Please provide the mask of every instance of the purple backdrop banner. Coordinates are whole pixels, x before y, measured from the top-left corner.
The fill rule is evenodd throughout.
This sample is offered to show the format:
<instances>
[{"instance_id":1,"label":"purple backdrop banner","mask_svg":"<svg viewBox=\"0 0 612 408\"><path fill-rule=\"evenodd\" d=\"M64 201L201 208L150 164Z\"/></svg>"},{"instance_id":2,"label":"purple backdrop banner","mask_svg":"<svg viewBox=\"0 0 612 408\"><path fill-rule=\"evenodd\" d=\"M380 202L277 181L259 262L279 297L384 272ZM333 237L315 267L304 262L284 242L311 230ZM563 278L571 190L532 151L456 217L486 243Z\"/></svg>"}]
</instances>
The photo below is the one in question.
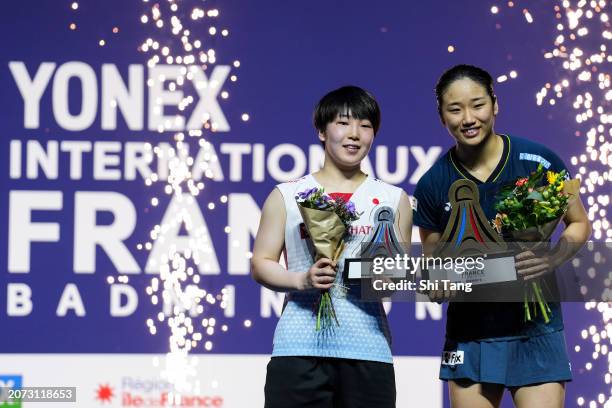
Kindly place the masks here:
<instances>
[{"instance_id":1,"label":"purple backdrop banner","mask_svg":"<svg viewBox=\"0 0 612 408\"><path fill-rule=\"evenodd\" d=\"M145 2L111 0L102 2L24 1L4 4L0 20L0 75L2 120L0 223L5 229L0 238L0 353L165 353L174 327L193 328L187 337L195 353L269 354L283 297L258 286L248 275L251 247L264 199L276 183L294 179L319 167L324 156L311 123L312 107L326 91L350 83L369 89L382 104L382 126L364 169L411 194L418 179L453 142L438 120L432 87L443 70L459 62L483 66L494 75L500 107L496 131L533 139L554 149L575 173L593 178L582 194L599 226L597 240L610 236L604 210L609 206L609 184L597 182L609 168L609 60L606 49L611 39L605 2L532 2L397 2L336 1L284 2L224 1ZM568 341L576 379L568 390L572 404L579 395L597 395L607 374L606 356L594 357L592 336L605 328L602 312L579 303L564 305ZM398 303L389 310L396 355L437 356L442 349L444 331L443 310L439 305Z\"/></svg>"}]
</instances>

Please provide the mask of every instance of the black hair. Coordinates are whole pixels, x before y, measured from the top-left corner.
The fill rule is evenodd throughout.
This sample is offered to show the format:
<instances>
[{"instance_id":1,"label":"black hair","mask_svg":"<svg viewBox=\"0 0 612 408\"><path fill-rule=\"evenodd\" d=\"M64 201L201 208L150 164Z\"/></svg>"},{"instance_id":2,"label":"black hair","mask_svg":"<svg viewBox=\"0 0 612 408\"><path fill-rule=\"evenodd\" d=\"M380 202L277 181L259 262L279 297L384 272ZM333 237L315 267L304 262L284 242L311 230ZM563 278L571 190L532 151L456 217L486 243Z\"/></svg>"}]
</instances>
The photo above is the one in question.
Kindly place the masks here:
<instances>
[{"instance_id":1,"label":"black hair","mask_svg":"<svg viewBox=\"0 0 612 408\"><path fill-rule=\"evenodd\" d=\"M371 122L375 135L380 127L381 118L380 109L378 103L370 93L361 88L354 86L344 86L328 93L319 101L314 110L313 120L315 128L320 132L324 132L328 124L332 122L341 114L350 114L354 118L362 120L368 120Z\"/></svg>"},{"instance_id":2,"label":"black hair","mask_svg":"<svg viewBox=\"0 0 612 408\"><path fill-rule=\"evenodd\" d=\"M443 73L440 77L435 87L435 92L438 111L441 116L442 112L442 98L444 93L451 84L455 81L464 78L468 78L480 84L485 88L493 103L495 103L496 99L493 88L493 77L485 70L476 66L464 64L460 64L452 67Z\"/></svg>"}]
</instances>

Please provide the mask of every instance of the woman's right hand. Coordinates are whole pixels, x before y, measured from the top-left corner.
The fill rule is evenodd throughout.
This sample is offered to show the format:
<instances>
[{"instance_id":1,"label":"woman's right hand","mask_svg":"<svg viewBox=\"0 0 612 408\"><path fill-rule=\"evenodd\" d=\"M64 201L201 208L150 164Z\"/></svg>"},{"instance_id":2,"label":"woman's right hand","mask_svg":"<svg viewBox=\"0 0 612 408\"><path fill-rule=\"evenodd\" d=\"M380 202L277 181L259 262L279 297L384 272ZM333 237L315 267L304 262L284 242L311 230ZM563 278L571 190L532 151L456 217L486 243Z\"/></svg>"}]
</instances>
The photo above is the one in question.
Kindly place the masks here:
<instances>
[{"instance_id":1,"label":"woman's right hand","mask_svg":"<svg viewBox=\"0 0 612 408\"><path fill-rule=\"evenodd\" d=\"M321 258L311 266L309 270L302 275L299 287L300 290L314 289L325 290L330 289L333 285L335 280L337 263L327 258Z\"/></svg>"},{"instance_id":2,"label":"woman's right hand","mask_svg":"<svg viewBox=\"0 0 612 408\"><path fill-rule=\"evenodd\" d=\"M433 290L425 291L431 302L435 302L439 304L453 300L457 294L457 290L443 289Z\"/></svg>"}]
</instances>

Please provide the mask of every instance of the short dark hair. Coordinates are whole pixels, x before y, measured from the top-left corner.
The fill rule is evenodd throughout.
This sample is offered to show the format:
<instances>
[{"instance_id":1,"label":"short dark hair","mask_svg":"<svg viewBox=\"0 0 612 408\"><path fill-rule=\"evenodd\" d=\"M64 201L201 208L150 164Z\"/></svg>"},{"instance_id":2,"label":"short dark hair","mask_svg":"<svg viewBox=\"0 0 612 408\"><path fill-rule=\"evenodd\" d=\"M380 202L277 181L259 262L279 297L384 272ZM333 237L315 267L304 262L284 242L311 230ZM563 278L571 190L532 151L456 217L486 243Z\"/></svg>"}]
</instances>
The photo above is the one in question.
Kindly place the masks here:
<instances>
[{"instance_id":1,"label":"short dark hair","mask_svg":"<svg viewBox=\"0 0 612 408\"><path fill-rule=\"evenodd\" d=\"M313 120L315 128L320 132L324 132L328 124L334 121L338 115L350 113L353 118L370 121L375 135L380 127L381 117L380 109L376 100L370 93L363 89L355 86L344 86L326 94L317 104L314 111Z\"/></svg>"},{"instance_id":2,"label":"short dark hair","mask_svg":"<svg viewBox=\"0 0 612 408\"><path fill-rule=\"evenodd\" d=\"M441 116L442 100L443 94L452 83L463 78L468 78L480 84L485 88L493 103L494 103L496 99L493 88L493 77L485 70L476 66L464 64L460 64L452 67L443 73L440 77L435 87L435 92L438 111Z\"/></svg>"}]
</instances>

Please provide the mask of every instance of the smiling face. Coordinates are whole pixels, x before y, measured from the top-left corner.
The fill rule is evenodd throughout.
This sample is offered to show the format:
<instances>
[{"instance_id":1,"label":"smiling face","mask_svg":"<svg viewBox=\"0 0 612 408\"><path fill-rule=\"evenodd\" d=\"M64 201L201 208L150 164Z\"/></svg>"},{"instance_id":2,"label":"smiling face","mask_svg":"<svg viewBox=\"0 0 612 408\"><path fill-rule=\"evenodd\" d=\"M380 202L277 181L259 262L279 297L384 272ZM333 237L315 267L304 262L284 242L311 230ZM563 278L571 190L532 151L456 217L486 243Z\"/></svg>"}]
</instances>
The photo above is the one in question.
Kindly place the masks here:
<instances>
[{"instance_id":1,"label":"smiling face","mask_svg":"<svg viewBox=\"0 0 612 408\"><path fill-rule=\"evenodd\" d=\"M361 162L366 156L371 148L374 137L374 131L372 123L367 119L360 119L352 117L350 110L346 113L342 114L338 114L335 120L327 124L324 132L319 132L319 139L324 142L326 155L330 157L337 167L344 169L359 167Z\"/></svg>"},{"instance_id":2,"label":"smiling face","mask_svg":"<svg viewBox=\"0 0 612 408\"><path fill-rule=\"evenodd\" d=\"M475 146L479 145L494 133L493 127L498 110L497 101L490 96L484 86L470 78L464 77L451 82L442 95L440 114L443 124L460 145Z\"/></svg>"}]
</instances>

